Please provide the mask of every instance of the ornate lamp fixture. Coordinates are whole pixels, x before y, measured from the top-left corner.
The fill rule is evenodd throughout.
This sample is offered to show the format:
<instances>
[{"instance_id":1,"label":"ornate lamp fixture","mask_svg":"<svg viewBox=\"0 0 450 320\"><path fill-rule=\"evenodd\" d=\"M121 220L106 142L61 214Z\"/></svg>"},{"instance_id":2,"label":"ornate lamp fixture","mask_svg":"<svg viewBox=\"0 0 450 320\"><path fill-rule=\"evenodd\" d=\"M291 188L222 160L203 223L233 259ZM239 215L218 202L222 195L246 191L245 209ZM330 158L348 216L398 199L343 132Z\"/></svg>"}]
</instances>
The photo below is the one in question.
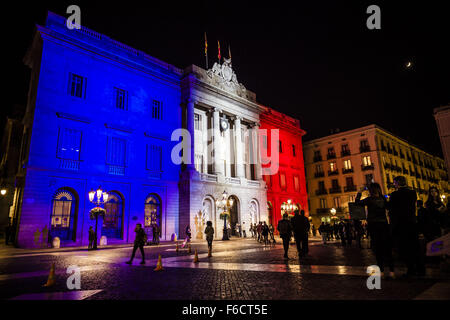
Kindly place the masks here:
<instances>
[{"instance_id":1,"label":"ornate lamp fixture","mask_svg":"<svg viewBox=\"0 0 450 320\"><path fill-rule=\"evenodd\" d=\"M229 239L227 231L226 219L229 214L229 209L233 206L234 202L232 198L228 199L228 194L225 190L222 195L222 199L217 199L216 202L216 207L223 210L223 211L220 215L220 217L224 219L223 239L221 240L229 240Z\"/></svg>"},{"instance_id":2,"label":"ornate lamp fixture","mask_svg":"<svg viewBox=\"0 0 450 320\"><path fill-rule=\"evenodd\" d=\"M106 210L100 206L108 201L109 195L99 187L96 191L92 190L89 193L89 201L97 206L90 210L90 217L91 219L95 219L95 236L93 249L96 250L97 248L97 237L98 221L98 217L100 216L104 217Z\"/></svg>"}]
</instances>

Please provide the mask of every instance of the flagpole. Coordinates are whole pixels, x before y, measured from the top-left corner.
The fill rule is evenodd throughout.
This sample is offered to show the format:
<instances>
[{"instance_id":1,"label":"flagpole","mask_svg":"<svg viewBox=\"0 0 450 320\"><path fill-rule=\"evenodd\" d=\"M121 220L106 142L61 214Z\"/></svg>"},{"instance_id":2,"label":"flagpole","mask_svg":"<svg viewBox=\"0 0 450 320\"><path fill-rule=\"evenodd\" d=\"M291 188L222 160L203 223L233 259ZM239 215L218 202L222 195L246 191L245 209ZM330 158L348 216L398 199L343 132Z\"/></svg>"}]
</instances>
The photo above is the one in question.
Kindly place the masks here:
<instances>
[{"instance_id":1,"label":"flagpole","mask_svg":"<svg viewBox=\"0 0 450 320\"><path fill-rule=\"evenodd\" d=\"M207 45L208 47L207 43L207 40L206 31L205 34L205 52L206 66L206 70L208 70L208 56Z\"/></svg>"}]
</instances>

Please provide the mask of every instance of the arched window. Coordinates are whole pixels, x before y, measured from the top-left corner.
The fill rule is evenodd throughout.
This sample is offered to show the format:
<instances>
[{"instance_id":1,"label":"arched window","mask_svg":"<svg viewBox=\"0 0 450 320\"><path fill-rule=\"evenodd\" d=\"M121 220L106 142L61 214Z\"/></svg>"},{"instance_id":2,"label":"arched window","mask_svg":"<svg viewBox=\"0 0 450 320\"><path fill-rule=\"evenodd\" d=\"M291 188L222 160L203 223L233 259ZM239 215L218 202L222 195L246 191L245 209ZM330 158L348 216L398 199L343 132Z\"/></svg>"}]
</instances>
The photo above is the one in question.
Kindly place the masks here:
<instances>
[{"instance_id":1,"label":"arched window","mask_svg":"<svg viewBox=\"0 0 450 320\"><path fill-rule=\"evenodd\" d=\"M71 240L75 241L75 221L77 208L77 204L75 194L71 191L65 188L62 188L57 191L54 196L52 202L52 211L50 221L50 234L51 238L58 237L62 240Z\"/></svg>"},{"instance_id":2,"label":"arched window","mask_svg":"<svg viewBox=\"0 0 450 320\"><path fill-rule=\"evenodd\" d=\"M149 240L153 238L153 226L157 225L162 233L161 218L161 203L160 198L156 195L149 195L145 202L145 215L144 228Z\"/></svg>"},{"instance_id":3,"label":"arched window","mask_svg":"<svg viewBox=\"0 0 450 320\"><path fill-rule=\"evenodd\" d=\"M106 212L103 221L102 231L101 234L106 236L109 239L123 239L123 226L123 201L121 195L115 192L110 192L109 195L108 202L104 204Z\"/></svg>"},{"instance_id":4,"label":"arched window","mask_svg":"<svg viewBox=\"0 0 450 320\"><path fill-rule=\"evenodd\" d=\"M145 227L150 227L156 224L160 227L161 227L161 204L158 196L154 195L151 195L147 197L145 204Z\"/></svg>"}]
</instances>

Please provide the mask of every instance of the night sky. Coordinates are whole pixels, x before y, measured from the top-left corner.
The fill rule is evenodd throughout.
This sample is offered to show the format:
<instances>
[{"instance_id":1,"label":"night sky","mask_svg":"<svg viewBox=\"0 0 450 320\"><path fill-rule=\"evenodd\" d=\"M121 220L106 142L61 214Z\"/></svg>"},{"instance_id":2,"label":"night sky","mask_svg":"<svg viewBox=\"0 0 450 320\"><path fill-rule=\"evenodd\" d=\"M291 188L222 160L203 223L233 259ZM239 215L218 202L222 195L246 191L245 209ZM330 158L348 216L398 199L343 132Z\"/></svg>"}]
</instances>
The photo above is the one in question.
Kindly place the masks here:
<instances>
[{"instance_id":1,"label":"night sky","mask_svg":"<svg viewBox=\"0 0 450 320\"><path fill-rule=\"evenodd\" d=\"M181 68L191 64L205 67L204 46L204 31L208 33L209 67L217 60L217 40L220 40L222 55L228 57L228 46L231 45L233 64L239 82L257 94L257 101L301 120L301 127L307 131L304 141L330 134L331 129L338 128L342 131L375 123L434 154L442 155L437 129L432 113L432 109L450 103L450 57L448 49L449 36L448 11L444 10L444 1L438 1L413 3L409 1L288 1L253 2L239 1L186 1L180 2L160 1L71 1L36 1L32 5L17 1L7 5L2 3L3 66L6 89L3 93L6 97L1 110L2 128L7 115L20 115L20 105L25 106L28 92L29 70L22 63L27 47L31 44L35 24L44 24L47 10L66 16L66 7L72 3L81 6L83 25ZM370 30L366 28L367 6L377 4L381 9L381 30ZM411 70L405 67L407 60L413 63Z\"/></svg>"}]
</instances>

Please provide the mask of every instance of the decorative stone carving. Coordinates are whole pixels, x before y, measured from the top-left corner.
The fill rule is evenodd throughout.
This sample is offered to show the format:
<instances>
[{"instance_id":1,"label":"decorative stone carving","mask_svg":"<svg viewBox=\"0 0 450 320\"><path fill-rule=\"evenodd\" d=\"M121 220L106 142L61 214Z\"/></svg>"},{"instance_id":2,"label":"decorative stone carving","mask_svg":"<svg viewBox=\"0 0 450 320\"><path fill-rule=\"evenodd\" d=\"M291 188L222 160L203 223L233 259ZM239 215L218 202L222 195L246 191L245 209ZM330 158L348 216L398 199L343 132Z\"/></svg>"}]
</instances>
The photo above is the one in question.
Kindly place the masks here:
<instances>
[{"instance_id":1,"label":"decorative stone carving","mask_svg":"<svg viewBox=\"0 0 450 320\"><path fill-rule=\"evenodd\" d=\"M220 88L226 91L231 92L243 98L248 99L247 91L245 87L237 81L237 76L232 68L231 59L224 58L224 64L214 63L213 67L206 72L208 77L205 79L208 83Z\"/></svg>"}]
</instances>

